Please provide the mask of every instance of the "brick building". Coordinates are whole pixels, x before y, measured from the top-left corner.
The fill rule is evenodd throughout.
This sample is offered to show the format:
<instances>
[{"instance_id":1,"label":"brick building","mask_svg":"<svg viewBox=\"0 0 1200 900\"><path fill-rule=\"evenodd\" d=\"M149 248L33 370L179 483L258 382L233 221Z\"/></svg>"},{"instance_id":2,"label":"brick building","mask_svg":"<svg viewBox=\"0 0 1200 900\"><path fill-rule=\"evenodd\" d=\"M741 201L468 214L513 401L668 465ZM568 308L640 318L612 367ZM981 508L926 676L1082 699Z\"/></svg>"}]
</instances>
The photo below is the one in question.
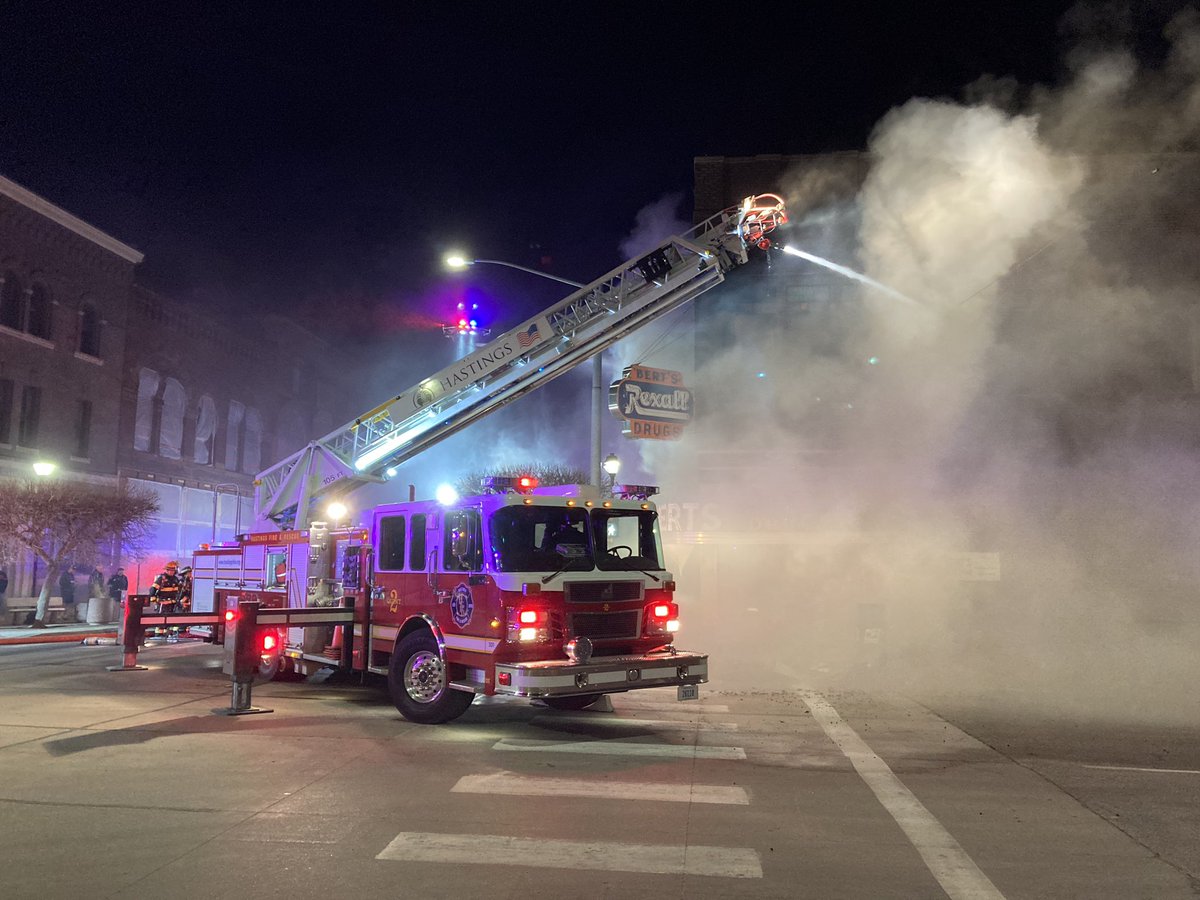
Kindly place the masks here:
<instances>
[{"instance_id":1,"label":"brick building","mask_svg":"<svg viewBox=\"0 0 1200 900\"><path fill-rule=\"evenodd\" d=\"M341 375L328 364L330 349L322 340L284 318L244 316L235 321L206 314L135 284L135 272L144 255L8 179L0 177L0 478L30 478L35 460L55 461L57 477L115 483L120 479L154 491L161 507L148 559L128 563L131 587L146 587L163 559L184 555L200 542L227 537L252 525L254 474L333 427L334 400L347 392ZM38 567L30 556L0 560L10 577L9 598L31 596L39 586ZM109 547L76 562L110 569L118 561Z\"/></svg>"}]
</instances>

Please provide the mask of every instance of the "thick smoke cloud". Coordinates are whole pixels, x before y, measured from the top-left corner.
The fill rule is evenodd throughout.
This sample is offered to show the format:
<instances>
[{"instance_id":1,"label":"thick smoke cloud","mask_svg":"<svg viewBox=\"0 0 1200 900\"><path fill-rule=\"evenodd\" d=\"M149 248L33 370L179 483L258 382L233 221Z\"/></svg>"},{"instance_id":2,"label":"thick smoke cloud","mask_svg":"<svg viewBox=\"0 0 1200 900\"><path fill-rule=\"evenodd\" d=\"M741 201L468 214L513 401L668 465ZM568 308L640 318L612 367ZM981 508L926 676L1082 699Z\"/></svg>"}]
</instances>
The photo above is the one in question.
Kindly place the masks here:
<instances>
[{"instance_id":1,"label":"thick smoke cloud","mask_svg":"<svg viewBox=\"0 0 1200 900\"><path fill-rule=\"evenodd\" d=\"M802 247L854 267L917 301L907 305L785 256L771 266L801 266L812 308L763 303L761 280L733 284L757 314L734 322L722 343L733 350L713 361L714 411L690 463L676 455L656 460L668 497L702 497L708 524L677 528L689 539L716 543L674 545L680 587L694 612L689 639L709 646L728 686L878 678L921 695L975 692L989 703L1105 717L1114 712L1196 719L1197 557L1200 463L1196 390L1197 214L1200 156L1192 153L1200 122L1200 20L1189 10L1169 23L1166 58L1151 67L1111 40L1102 17L1084 11L1066 23L1078 41L1064 86L1030 88L990 76L964 90L964 103L916 98L887 114L871 136L864 178L855 159L824 158L797 167L786 189ZM706 489L721 460L754 461L737 487Z\"/></svg>"}]
</instances>

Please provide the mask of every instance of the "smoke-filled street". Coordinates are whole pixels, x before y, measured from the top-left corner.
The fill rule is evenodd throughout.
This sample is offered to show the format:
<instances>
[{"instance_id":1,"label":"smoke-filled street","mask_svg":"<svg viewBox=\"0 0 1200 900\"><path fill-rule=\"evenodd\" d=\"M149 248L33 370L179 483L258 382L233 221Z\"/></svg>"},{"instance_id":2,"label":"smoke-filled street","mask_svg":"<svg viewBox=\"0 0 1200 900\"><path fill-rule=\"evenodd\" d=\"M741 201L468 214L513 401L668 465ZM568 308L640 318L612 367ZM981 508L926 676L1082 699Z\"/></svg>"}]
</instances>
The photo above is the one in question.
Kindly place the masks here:
<instances>
[{"instance_id":1,"label":"smoke-filled street","mask_svg":"<svg viewBox=\"0 0 1200 900\"><path fill-rule=\"evenodd\" d=\"M212 715L230 697L217 652L206 645L154 645L142 654L147 672L105 672L116 647L9 648L0 659L0 857L8 896L187 897L283 896L335 881L346 895L553 896L543 879L586 878L594 896L728 898L1088 897L1103 900L1191 898L1198 864L1194 828L1200 769L1197 728L1083 728L1062 719L1018 717L922 706L881 685L871 690L804 690L784 679L771 691L727 690L719 677L697 702L675 703L672 691L617 696L612 711L557 712L522 701L481 701L450 726L417 726L400 719L379 686L279 683L255 689L255 702L275 711L239 719Z\"/></svg>"}]
</instances>

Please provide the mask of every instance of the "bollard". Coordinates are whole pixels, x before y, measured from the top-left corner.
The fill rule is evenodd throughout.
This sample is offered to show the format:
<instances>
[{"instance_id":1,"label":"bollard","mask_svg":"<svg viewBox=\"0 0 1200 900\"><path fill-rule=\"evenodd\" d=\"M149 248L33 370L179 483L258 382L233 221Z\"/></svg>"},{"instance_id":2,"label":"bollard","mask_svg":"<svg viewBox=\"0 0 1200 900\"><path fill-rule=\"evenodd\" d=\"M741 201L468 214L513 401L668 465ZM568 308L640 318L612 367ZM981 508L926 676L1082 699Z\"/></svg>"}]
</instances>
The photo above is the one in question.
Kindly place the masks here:
<instances>
[{"instance_id":1,"label":"bollard","mask_svg":"<svg viewBox=\"0 0 1200 900\"><path fill-rule=\"evenodd\" d=\"M269 708L253 707L251 692L253 678L259 664L257 616L259 607L258 601L239 601L237 616L234 626L234 659L230 707L213 709L216 714L233 716L273 712ZM226 634L228 640L228 626Z\"/></svg>"},{"instance_id":2,"label":"bollard","mask_svg":"<svg viewBox=\"0 0 1200 900\"><path fill-rule=\"evenodd\" d=\"M147 667L137 664L137 654L142 642L144 630L141 624L141 617L145 600L144 595L127 595L122 622L121 635L123 650L123 665L106 667L107 671L146 671Z\"/></svg>"}]
</instances>

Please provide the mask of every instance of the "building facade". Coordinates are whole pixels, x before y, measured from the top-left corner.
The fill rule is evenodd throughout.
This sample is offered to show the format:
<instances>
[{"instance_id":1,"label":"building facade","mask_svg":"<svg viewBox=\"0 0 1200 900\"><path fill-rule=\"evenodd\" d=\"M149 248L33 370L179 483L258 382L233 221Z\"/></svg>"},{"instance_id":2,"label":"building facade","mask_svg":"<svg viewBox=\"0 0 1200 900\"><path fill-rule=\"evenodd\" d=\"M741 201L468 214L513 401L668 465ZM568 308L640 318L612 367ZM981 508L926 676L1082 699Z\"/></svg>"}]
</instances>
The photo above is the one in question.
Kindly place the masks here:
<instances>
[{"instance_id":1,"label":"building facade","mask_svg":"<svg viewBox=\"0 0 1200 900\"><path fill-rule=\"evenodd\" d=\"M252 528L254 474L333 428L335 403L347 390L323 340L281 317L240 316L236 322L205 313L135 284L136 268L144 255L10 180L0 177L0 478L30 478L35 460L56 463L55 477L114 484L121 481L147 489L158 497L160 510L146 558L126 560L110 547L81 554L78 565L126 566L132 589L146 588L166 558L185 557L196 545ZM9 574L9 598L31 597L40 587L38 565L28 553L0 561Z\"/></svg>"}]
</instances>

